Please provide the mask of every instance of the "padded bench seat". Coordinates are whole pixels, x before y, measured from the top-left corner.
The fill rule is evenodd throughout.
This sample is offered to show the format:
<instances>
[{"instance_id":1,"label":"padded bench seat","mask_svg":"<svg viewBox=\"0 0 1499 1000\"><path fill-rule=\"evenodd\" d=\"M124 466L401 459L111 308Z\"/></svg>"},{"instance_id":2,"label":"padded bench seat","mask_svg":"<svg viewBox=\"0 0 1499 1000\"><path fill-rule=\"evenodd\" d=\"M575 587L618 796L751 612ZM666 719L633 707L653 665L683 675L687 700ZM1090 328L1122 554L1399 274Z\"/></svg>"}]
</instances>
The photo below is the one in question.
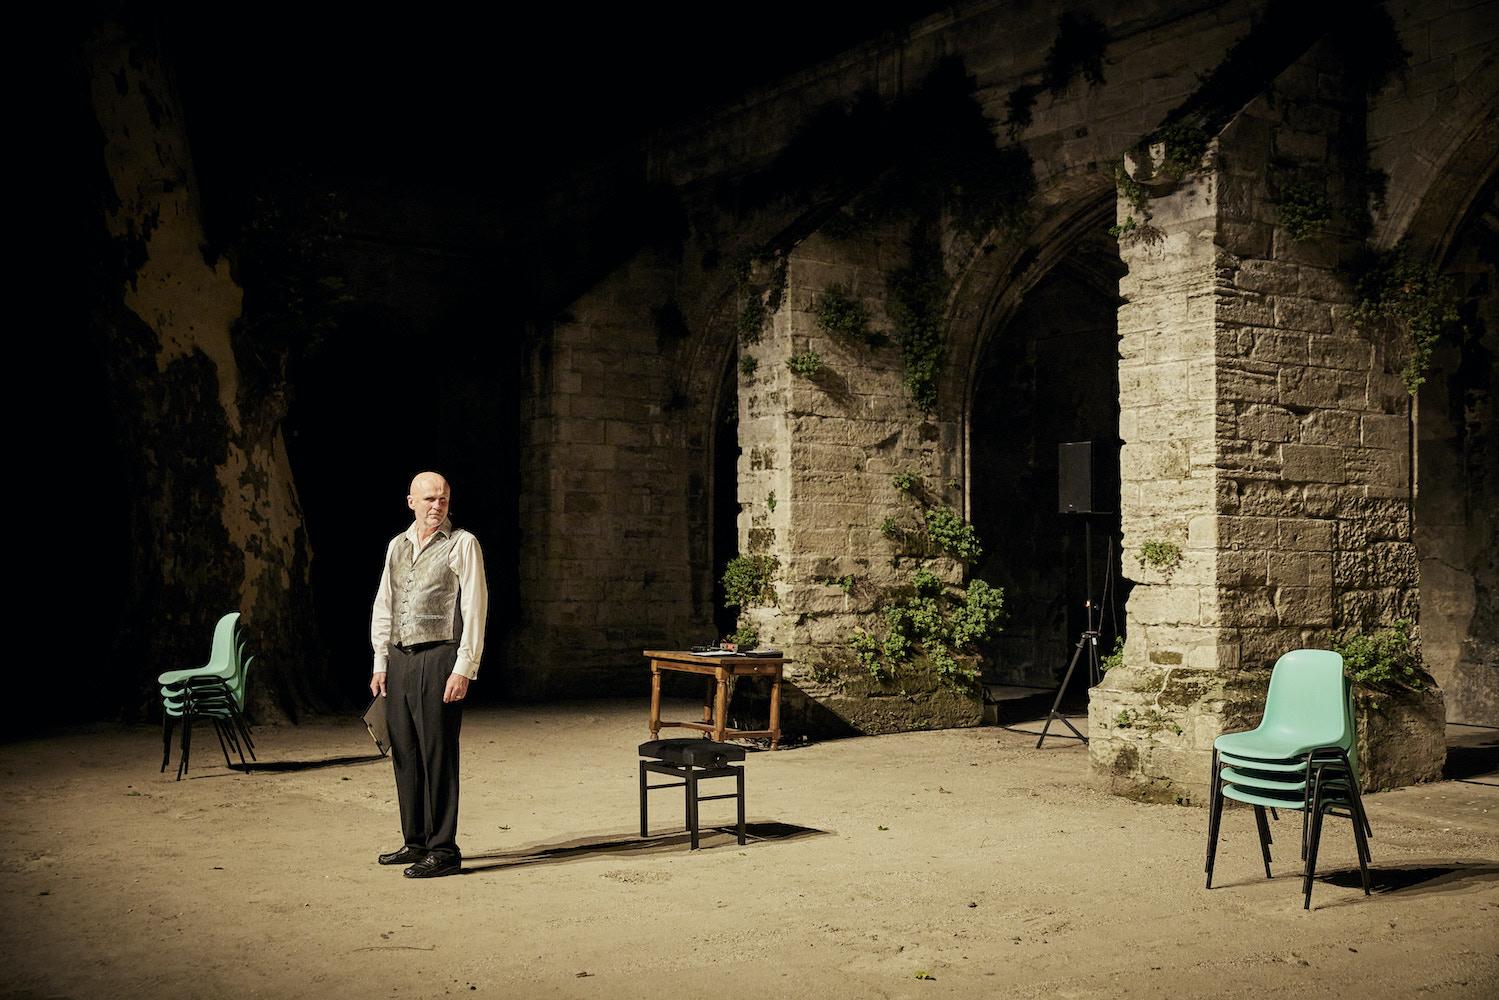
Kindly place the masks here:
<instances>
[{"instance_id":1,"label":"padded bench seat","mask_svg":"<svg viewBox=\"0 0 1499 1000\"><path fill-rule=\"evenodd\" d=\"M638 746L641 832L642 839L649 836L647 798L649 791L665 788L682 787L686 789L686 827L689 833L691 851L699 848L699 802L733 798L737 800L737 843L745 845L745 804L743 767L729 762L745 760L746 748L702 738L680 738L649 741ZM697 788L699 780L732 776L736 782L735 793L700 796ZM683 779L676 782L648 785L647 773L656 773Z\"/></svg>"}]
</instances>

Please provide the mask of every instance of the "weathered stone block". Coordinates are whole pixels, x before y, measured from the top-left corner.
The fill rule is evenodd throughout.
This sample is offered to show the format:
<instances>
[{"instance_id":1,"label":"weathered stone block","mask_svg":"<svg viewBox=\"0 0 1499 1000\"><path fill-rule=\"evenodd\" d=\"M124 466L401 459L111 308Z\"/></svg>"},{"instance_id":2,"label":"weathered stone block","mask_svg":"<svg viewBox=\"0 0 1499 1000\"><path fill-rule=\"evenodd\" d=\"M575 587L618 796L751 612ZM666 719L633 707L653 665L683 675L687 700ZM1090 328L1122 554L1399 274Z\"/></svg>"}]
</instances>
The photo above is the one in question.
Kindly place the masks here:
<instances>
[{"instance_id":1,"label":"weathered stone block","mask_svg":"<svg viewBox=\"0 0 1499 1000\"><path fill-rule=\"evenodd\" d=\"M1274 316L1274 325L1284 330L1304 331L1314 334L1324 334L1332 332L1333 322L1327 305L1319 302L1290 298L1279 298L1275 301Z\"/></svg>"},{"instance_id":2,"label":"weathered stone block","mask_svg":"<svg viewBox=\"0 0 1499 1000\"><path fill-rule=\"evenodd\" d=\"M1220 323L1262 328L1275 327L1276 300L1272 297L1253 292L1226 287L1218 289L1216 319Z\"/></svg>"},{"instance_id":3,"label":"weathered stone block","mask_svg":"<svg viewBox=\"0 0 1499 1000\"><path fill-rule=\"evenodd\" d=\"M1366 448L1352 449L1347 452L1347 473L1350 481L1372 486L1396 487L1404 489L1409 481L1409 454L1403 446L1400 450L1382 450Z\"/></svg>"},{"instance_id":4,"label":"weathered stone block","mask_svg":"<svg viewBox=\"0 0 1499 1000\"><path fill-rule=\"evenodd\" d=\"M1359 414L1338 410L1320 409L1307 414L1300 422L1298 430L1300 443L1308 445L1355 446L1359 443Z\"/></svg>"},{"instance_id":5,"label":"weathered stone block","mask_svg":"<svg viewBox=\"0 0 1499 1000\"><path fill-rule=\"evenodd\" d=\"M1224 590L1218 597L1219 618L1217 623L1227 627L1248 627L1278 625L1280 621L1273 599L1273 591L1266 587L1240 587Z\"/></svg>"},{"instance_id":6,"label":"weathered stone block","mask_svg":"<svg viewBox=\"0 0 1499 1000\"><path fill-rule=\"evenodd\" d=\"M1307 367L1282 369L1278 374L1278 397L1280 401L1294 405L1312 407L1333 407L1343 409L1365 409L1369 398L1367 378L1363 373L1332 369Z\"/></svg>"},{"instance_id":7,"label":"weathered stone block","mask_svg":"<svg viewBox=\"0 0 1499 1000\"><path fill-rule=\"evenodd\" d=\"M1295 482L1341 483L1347 480L1344 462L1344 452L1342 448L1312 445L1285 444L1281 449L1282 473L1285 479Z\"/></svg>"},{"instance_id":8,"label":"weathered stone block","mask_svg":"<svg viewBox=\"0 0 1499 1000\"><path fill-rule=\"evenodd\" d=\"M1328 551L1332 550L1333 528L1333 521L1305 518L1280 518L1277 523L1277 541L1278 547L1285 550L1302 551Z\"/></svg>"},{"instance_id":9,"label":"weathered stone block","mask_svg":"<svg viewBox=\"0 0 1499 1000\"><path fill-rule=\"evenodd\" d=\"M1303 552L1293 552L1275 551L1268 554L1266 570L1268 583L1277 587L1304 587L1308 585L1309 571L1308 561L1311 556ZM1325 582L1330 585L1331 579Z\"/></svg>"},{"instance_id":10,"label":"weathered stone block","mask_svg":"<svg viewBox=\"0 0 1499 1000\"><path fill-rule=\"evenodd\" d=\"M1268 361L1272 363L1307 364L1307 334L1292 330L1275 330L1265 327L1242 327L1237 333L1234 351L1236 355L1255 361Z\"/></svg>"},{"instance_id":11,"label":"weathered stone block","mask_svg":"<svg viewBox=\"0 0 1499 1000\"><path fill-rule=\"evenodd\" d=\"M1367 340L1354 336L1342 336L1313 334L1309 340L1308 362L1312 365L1320 367L1366 372L1371 369L1373 361L1373 347Z\"/></svg>"},{"instance_id":12,"label":"weathered stone block","mask_svg":"<svg viewBox=\"0 0 1499 1000\"><path fill-rule=\"evenodd\" d=\"M1289 410L1276 404L1243 404L1236 421L1236 436L1249 440L1272 442L1289 442L1295 438L1298 420Z\"/></svg>"},{"instance_id":13,"label":"weathered stone block","mask_svg":"<svg viewBox=\"0 0 1499 1000\"><path fill-rule=\"evenodd\" d=\"M1277 587L1273 601L1281 625L1314 626L1326 626L1331 624L1333 612L1332 591L1330 587Z\"/></svg>"},{"instance_id":14,"label":"weathered stone block","mask_svg":"<svg viewBox=\"0 0 1499 1000\"><path fill-rule=\"evenodd\" d=\"M1216 369L1216 391L1222 400L1267 403L1276 402L1282 394L1279 379L1279 369L1277 365L1254 361L1246 359L1238 362L1224 361Z\"/></svg>"},{"instance_id":15,"label":"weathered stone block","mask_svg":"<svg viewBox=\"0 0 1499 1000\"><path fill-rule=\"evenodd\" d=\"M1303 513L1303 500L1304 488L1301 484L1261 479L1257 480L1232 480L1234 487L1234 513L1255 516L1283 516Z\"/></svg>"},{"instance_id":16,"label":"weathered stone block","mask_svg":"<svg viewBox=\"0 0 1499 1000\"><path fill-rule=\"evenodd\" d=\"M1301 269L1278 261L1249 259L1241 261L1234 276L1234 284L1247 291L1267 293L1297 293L1301 285ZM1247 179L1239 183L1253 183Z\"/></svg>"},{"instance_id":17,"label":"weathered stone block","mask_svg":"<svg viewBox=\"0 0 1499 1000\"><path fill-rule=\"evenodd\" d=\"M1220 518L1219 531L1220 543L1227 550L1240 549L1265 550L1277 548L1279 544L1278 532L1276 519L1268 517L1242 516L1225 516Z\"/></svg>"},{"instance_id":18,"label":"weathered stone block","mask_svg":"<svg viewBox=\"0 0 1499 1000\"><path fill-rule=\"evenodd\" d=\"M1408 417L1403 414L1367 414L1362 417L1361 426L1361 442L1365 447L1404 452L1410 445L1411 423Z\"/></svg>"},{"instance_id":19,"label":"weathered stone block","mask_svg":"<svg viewBox=\"0 0 1499 1000\"><path fill-rule=\"evenodd\" d=\"M1391 693L1373 691L1360 687L1355 687L1355 723L1357 732L1360 773L1365 793L1440 779L1446 758L1444 698L1440 689L1431 683L1419 692L1404 689Z\"/></svg>"},{"instance_id":20,"label":"weathered stone block","mask_svg":"<svg viewBox=\"0 0 1499 1000\"><path fill-rule=\"evenodd\" d=\"M1129 602L1132 619L1145 624L1198 624L1200 611L1199 594L1197 587L1162 585L1139 585L1131 594Z\"/></svg>"}]
</instances>

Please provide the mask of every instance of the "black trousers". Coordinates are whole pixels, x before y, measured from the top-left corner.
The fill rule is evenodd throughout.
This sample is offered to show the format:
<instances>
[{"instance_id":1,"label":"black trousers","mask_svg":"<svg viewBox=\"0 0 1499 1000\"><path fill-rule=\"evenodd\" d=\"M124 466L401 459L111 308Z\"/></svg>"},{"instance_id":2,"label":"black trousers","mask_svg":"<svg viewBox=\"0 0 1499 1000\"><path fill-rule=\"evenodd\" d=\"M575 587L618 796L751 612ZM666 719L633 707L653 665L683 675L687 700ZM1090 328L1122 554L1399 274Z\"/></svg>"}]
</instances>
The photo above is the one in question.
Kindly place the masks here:
<instances>
[{"instance_id":1,"label":"black trousers","mask_svg":"<svg viewBox=\"0 0 1499 1000\"><path fill-rule=\"evenodd\" d=\"M404 844L454 859L460 857L456 836L459 801L459 739L462 717L462 701L443 704L443 692L456 661L457 643L429 643L408 649L390 646L387 670L387 718Z\"/></svg>"}]
</instances>

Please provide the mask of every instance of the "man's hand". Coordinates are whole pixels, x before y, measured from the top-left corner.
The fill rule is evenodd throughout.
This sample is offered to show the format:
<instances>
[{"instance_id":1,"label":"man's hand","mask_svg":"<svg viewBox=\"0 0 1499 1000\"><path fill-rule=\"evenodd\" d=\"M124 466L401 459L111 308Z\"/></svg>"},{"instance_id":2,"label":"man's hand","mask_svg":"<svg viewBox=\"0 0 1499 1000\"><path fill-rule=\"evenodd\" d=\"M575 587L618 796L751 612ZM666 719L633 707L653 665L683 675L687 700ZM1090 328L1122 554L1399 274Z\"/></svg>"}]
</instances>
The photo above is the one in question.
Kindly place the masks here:
<instances>
[{"instance_id":1,"label":"man's hand","mask_svg":"<svg viewBox=\"0 0 1499 1000\"><path fill-rule=\"evenodd\" d=\"M444 703L450 703L462 700L466 695L470 680L462 674L454 673L448 677L443 698Z\"/></svg>"},{"instance_id":2,"label":"man's hand","mask_svg":"<svg viewBox=\"0 0 1499 1000\"><path fill-rule=\"evenodd\" d=\"M386 681L387 673L384 671L373 673L370 685L370 689L373 696L386 696Z\"/></svg>"}]
</instances>

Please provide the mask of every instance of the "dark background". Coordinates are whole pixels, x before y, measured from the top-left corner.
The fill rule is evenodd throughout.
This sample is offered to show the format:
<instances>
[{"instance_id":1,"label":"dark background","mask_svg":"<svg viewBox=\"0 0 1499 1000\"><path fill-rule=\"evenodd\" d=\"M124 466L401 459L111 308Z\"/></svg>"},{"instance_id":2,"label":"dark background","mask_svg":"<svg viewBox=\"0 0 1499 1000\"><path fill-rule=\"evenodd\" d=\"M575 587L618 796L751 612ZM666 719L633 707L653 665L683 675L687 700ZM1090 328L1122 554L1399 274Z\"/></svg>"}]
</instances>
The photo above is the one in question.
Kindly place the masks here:
<instances>
[{"instance_id":1,"label":"dark background","mask_svg":"<svg viewBox=\"0 0 1499 1000\"><path fill-rule=\"evenodd\" d=\"M44 155L41 205L59 207L61 219L37 225L55 244L62 290L56 301L59 328L87 328L88 302L67 276L90 268L95 202L75 195L97 181L98 153L80 80L79 47L98 18L122 18L157 39L183 109L211 250L234 253L263 198L330 194L344 212L339 257L350 301L318 350L293 350L285 434L313 553L313 592L323 643L332 686L355 703L368 670L367 620L384 540L404 527L406 481L420 467L443 470L455 484L454 516L483 540L493 591L489 665L514 618L520 416L516 401L526 319L563 307L572 289L600 277L643 219L581 197L564 216L537 218L536 203L570 205L569 179L588 173L609 179L610 163L655 131L944 7L926 0L844 9L776 1L749 9L690 3L581 8L552 4L494 14L438 7L379 14L364 6L275 2L258 4L110 3L87 5L65 14L56 67L39 108L39 131L64 137ZM135 665L109 662L130 569L129 502L120 485L131 461L115 437L100 343L43 335L23 341L21 369L37 373L51 406L41 435L25 435L27 461L45 495L46 536L27 539L45 553L46 633L61 636L74 673L66 698L50 693L56 678L39 671L25 729L78 719L140 717L140 692L121 678ZM480 701L501 693L501 683L476 686ZM258 278L248 271L238 275L250 301ZM516 272L515 260L530 260L533 273Z\"/></svg>"}]
</instances>

